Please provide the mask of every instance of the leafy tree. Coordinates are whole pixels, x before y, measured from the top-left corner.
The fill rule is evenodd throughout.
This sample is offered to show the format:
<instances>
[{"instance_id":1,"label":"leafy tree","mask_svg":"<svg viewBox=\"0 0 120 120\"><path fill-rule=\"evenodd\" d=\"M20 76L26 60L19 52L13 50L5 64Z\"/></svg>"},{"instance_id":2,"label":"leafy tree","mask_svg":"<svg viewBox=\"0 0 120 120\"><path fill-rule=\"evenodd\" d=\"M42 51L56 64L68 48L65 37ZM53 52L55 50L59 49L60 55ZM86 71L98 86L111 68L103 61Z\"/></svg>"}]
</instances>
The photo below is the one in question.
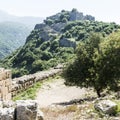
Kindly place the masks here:
<instances>
[{"instance_id":1,"label":"leafy tree","mask_svg":"<svg viewBox=\"0 0 120 120\"><path fill-rule=\"evenodd\" d=\"M52 25L54 23L53 20L49 19L43 21L48 25Z\"/></svg>"},{"instance_id":2,"label":"leafy tree","mask_svg":"<svg viewBox=\"0 0 120 120\"><path fill-rule=\"evenodd\" d=\"M44 61L40 60L37 60L33 62L32 65L31 73L33 73L37 71L41 71L45 69L46 66Z\"/></svg>"},{"instance_id":3,"label":"leafy tree","mask_svg":"<svg viewBox=\"0 0 120 120\"><path fill-rule=\"evenodd\" d=\"M44 51L42 54L41 60L48 60L52 58L52 54L50 52Z\"/></svg>"},{"instance_id":4,"label":"leafy tree","mask_svg":"<svg viewBox=\"0 0 120 120\"><path fill-rule=\"evenodd\" d=\"M78 38L78 40L83 39L86 33L83 31L79 31Z\"/></svg>"},{"instance_id":5,"label":"leafy tree","mask_svg":"<svg viewBox=\"0 0 120 120\"><path fill-rule=\"evenodd\" d=\"M55 51L58 46L59 48L59 42L55 40L53 42L52 40L50 47L50 51Z\"/></svg>"},{"instance_id":6,"label":"leafy tree","mask_svg":"<svg viewBox=\"0 0 120 120\"><path fill-rule=\"evenodd\" d=\"M66 80L66 84L71 85L75 85L83 87L93 87L97 93L98 97L102 96L101 95L101 91L105 88L108 88L112 90L113 90L116 88L118 88L118 83L120 79L120 64L119 59L120 61L120 54L119 56L120 50L120 38L119 33L113 34L103 41L103 40L99 35L93 34L88 41L83 43L81 42L77 50L77 55L75 60L64 70L64 74L63 74Z\"/></svg>"},{"instance_id":7,"label":"leafy tree","mask_svg":"<svg viewBox=\"0 0 120 120\"><path fill-rule=\"evenodd\" d=\"M67 38L72 38L72 34L68 31L66 31L65 36Z\"/></svg>"},{"instance_id":8,"label":"leafy tree","mask_svg":"<svg viewBox=\"0 0 120 120\"><path fill-rule=\"evenodd\" d=\"M47 49L48 46L50 46L49 40L48 42L44 42L41 46L41 48L40 46L41 50L45 51L43 50Z\"/></svg>"},{"instance_id":9,"label":"leafy tree","mask_svg":"<svg viewBox=\"0 0 120 120\"><path fill-rule=\"evenodd\" d=\"M119 37L120 32L116 32L118 33L114 33L110 35L110 36L105 39L105 41L100 44L101 54L103 55L99 55L99 53L96 53L97 57L98 56L95 60L96 64L96 71L98 75L99 79L98 83L99 82L102 83L104 88L107 87L111 90L115 90L115 91L119 89L120 89L119 87L120 77L120 35Z\"/></svg>"},{"instance_id":10,"label":"leafy tree","mask_svg":"<svg viewBox=\"0 0 120 120\"><path fill-rule=\"evenodd\" d=\"M67 18L63 18L62 21L63 23L67 23L68 22Z\"/></svg>"}]
</instances>

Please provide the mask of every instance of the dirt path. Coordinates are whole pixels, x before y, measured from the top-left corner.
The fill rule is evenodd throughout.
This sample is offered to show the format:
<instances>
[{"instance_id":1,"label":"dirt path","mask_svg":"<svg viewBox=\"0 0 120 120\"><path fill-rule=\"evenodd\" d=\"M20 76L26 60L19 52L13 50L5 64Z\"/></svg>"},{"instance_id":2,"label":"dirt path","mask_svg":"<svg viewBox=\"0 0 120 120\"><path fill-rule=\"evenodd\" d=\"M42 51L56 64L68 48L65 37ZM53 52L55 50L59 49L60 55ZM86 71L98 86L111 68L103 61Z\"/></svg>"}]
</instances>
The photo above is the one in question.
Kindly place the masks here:
<instances>
[{"instance_id":1,"label":"dirt path","mask_svg":"<svg viewBox=\"0 0 120 120\"><path fill-rule=\"evenodd\" d=\"M104 117L99 115L94 109L94 100L96 99L90 99L92 96L96 98L96 94L90 89L82 89L75 87L65 86L64 84L64 80L60 78L59 79L55 79L51 81L45 82L44 83L38 93L36 99L38 100L41 109L44 114L44 119L47 120L119 120L119 117L110 116L106 116ZM76 103L78 104L73 104L73 102ZM83 100L82 102L79 100ZM87 97L88 99L86 99ZM71 104L68 104L69 103Z\"/></svg>"},{"instance_id":2,"label":"dirt path","mask_svg":"<svg viewBox=\"0 0 120 120\"><path fill-rule=\"evenodd\" d=\"M84 89L82 89L75 87L65 86L64 84L64 80L60 78L51 82L45 82L42 87L39 91L37 95L37 98L36 98L38 101L40 105L40 107L46 107L53 104L59 103L68 102L75 99L80 99L86 95L89 92L85 90L87 89L82 88Z\"/></svg>"}]
</instances>

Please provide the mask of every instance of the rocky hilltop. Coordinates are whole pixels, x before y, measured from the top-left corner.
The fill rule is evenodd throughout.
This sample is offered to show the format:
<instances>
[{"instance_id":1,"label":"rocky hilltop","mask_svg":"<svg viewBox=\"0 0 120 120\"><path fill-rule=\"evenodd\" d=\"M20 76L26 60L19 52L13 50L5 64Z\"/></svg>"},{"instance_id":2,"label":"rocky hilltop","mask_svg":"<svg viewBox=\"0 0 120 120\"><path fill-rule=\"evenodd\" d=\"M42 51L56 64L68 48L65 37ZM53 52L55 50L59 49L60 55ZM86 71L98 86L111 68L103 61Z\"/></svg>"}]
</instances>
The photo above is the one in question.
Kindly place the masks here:
<instances>
[{"instance_id":1,"label":"rocky hilltop","mask_svg":"<svg viewBox=\"0 0 120 120\"><path fill-rule=\"evenodd\" d=\"M72 9L72 11L67 11L63 10L59 13L56 13L58 14L45 18L47 19L43 21L47 24L57 23L62 22L73 21L82 20L86 20L95 21L95 17L94 17L90 15L83 15L83 13L78 11L76 10L78 9Z\"/></svg>"}]
</instances>

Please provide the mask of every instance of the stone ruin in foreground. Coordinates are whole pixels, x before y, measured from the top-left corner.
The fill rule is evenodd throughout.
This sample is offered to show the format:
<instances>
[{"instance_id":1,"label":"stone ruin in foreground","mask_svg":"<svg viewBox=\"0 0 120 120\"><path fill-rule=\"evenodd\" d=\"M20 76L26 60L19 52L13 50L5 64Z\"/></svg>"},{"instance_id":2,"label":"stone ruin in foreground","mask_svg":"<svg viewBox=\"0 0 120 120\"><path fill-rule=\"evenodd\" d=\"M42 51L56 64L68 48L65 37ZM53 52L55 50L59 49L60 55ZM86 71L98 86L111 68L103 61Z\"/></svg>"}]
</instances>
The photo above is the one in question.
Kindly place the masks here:
<instances>
[{"instance_id":1,"label":"stone ruin in foreground","mask_svg":"<svg viewBox=\"0 0 120 120\"><path fill-rule=\"evenodd\" d=\"M12 79L11 76L11 71L9 70L5 70L4 68L0 68L0 120L43 120L43 114L40 110L38 103L36 100L19 100L15 102L12 101L12 97L34 85L37 82L48 78L49 77L53 76L60 72L61 72L62 69L60 68L55 69L51 69L47 71L44 71L40 72L30 75L26 75L19 78Z\"/></svg>"},{"instance_id":2,"label":"stone ruin in foreground","mask_svg":"<svg viewBox=\"0 0 120 120\"><path fill-rule=\"evenodd\" d=\"M5 70L4 68L0 68L0 100L11 100L11 93L12 85L11 72L10 70Z\"/></svg>"},{"instance_id":3,"label":"stone ruin in foreground","mask_svg":"<svg viewBox=\"0 0 120 120\"><path fill-rule=\"evenodd\" d=\"M19 100L15 102L12 101L12 92L14 87L15 87L14 83L11 78L11 71L9 70L5 70L4 68L0 68L0 120L43 120L43 113L41 112L38 104L37 101L33 100ZM24 87L23 88L24 90Z\"/></svg>"}]
</instances>

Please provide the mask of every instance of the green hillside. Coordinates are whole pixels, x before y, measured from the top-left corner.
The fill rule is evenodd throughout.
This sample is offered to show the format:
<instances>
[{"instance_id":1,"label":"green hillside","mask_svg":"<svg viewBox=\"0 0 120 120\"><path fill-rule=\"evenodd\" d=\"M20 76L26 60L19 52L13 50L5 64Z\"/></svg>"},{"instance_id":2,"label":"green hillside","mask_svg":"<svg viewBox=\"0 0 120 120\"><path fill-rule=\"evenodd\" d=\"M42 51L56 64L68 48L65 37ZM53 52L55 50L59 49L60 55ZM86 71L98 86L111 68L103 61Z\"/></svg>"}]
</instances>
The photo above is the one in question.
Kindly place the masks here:
<instances>
[{"instance_id":1,"label":"green hillside","mask_svg":"<svg viewBox=\"0 0 120 120\"><path fill-rule=\"evenodd\" d=\"M107 23L95 21L94 17L90 16L90 15L79 17L83 13L79 13L77 10L73 9L72 11L63 11L53 16L48 17L44 22L43 24L37 24L34 29L27 38L25 45L10 56L5 59L1 62L4 67L8 67L13 68L13 77L17 77L26 74L28 74L47 69L56 65L59 63L63 63L73 59L74 57L75 50L80 41L81 41L85 42L90 36L92 32L98 33L102 35L101 36L105 37L109 35L110 33L118 31L120 27L120 26L115 24L116 23Z\"/></svg>"},{"instance_id":2,"label":"green hillside","mask_svg":"<svg viewBox=\"0 0 120 120\"><path fill-rule=\"evenodd\" d=\"M31 30L31 29L23 24L19 23L11 22L1 22L0 25L0 58L3 58L8 55L16 49L23 45L24 45L26 37L28 36Z\"/></svg>"}]
</instances>

